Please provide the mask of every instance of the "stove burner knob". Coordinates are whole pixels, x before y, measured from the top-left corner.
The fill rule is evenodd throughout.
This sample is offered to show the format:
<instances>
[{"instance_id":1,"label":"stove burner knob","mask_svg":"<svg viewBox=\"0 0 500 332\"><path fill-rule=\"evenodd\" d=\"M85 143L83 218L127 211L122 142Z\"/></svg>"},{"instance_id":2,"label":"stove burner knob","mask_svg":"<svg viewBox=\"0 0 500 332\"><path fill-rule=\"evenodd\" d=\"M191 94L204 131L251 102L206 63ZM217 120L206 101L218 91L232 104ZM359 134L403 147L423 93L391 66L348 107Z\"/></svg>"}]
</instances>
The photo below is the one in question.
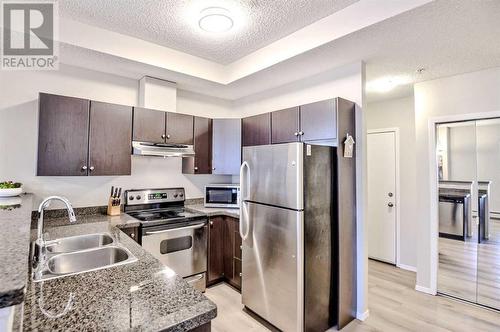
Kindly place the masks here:
<instances>
[{"instance_id":1,"label":"stove burner knob","mask_svg":"<svg viewBox=\"0 0 500 332\"><path fill-rule=\"evenodd\" d=\"M174 198L177 198L178 196L178 194L174 194Z\"/></svg>"},{"instance_id":2,"label":"stove burner knob","mask_svg":"<svg viewBox=\"0 0 500 332\"><path fill-rule=\"evenodd\" d=\"M181 193L179 195L181 198L185 195Z\"/></svg>"},{"instance_id":3,"label":"stove burner knob","mask_svg":"<svg viewBox=\"0 0 500 332\"><path fill-rule=\"evenodd\" d=\"M140 194L139 196L138 194L136 197L137 200L140 200L141 198Z\"/></svg>"},{"instance_id":4,"label":"stove burner knob","mask_svg":"<svg viewBox=\"0 0 500 332\"><path fill-rule=\"evenodd\" d=\"M134 200L134 196L129 196L129 200Z\"/></svg>"}]
</instances>

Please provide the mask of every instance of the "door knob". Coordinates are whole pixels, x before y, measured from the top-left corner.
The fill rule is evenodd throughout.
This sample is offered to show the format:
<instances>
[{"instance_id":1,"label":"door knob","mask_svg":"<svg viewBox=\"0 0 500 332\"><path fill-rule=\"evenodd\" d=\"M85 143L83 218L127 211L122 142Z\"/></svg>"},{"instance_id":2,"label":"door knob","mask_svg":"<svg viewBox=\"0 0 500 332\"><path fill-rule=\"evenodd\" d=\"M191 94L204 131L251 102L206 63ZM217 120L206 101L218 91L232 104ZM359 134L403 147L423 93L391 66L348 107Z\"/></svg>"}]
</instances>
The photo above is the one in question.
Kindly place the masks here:
<instances>
[{"instance_id":1,"label":"door knob","mask_svg":"<svg viewBox=\"0 0 500 332\"><path fill-rule=\"evenodd\" d=\"M393 207L395 205L391 202L389 202L388 205L389 207Z\"/></svg>"}]
</instances>

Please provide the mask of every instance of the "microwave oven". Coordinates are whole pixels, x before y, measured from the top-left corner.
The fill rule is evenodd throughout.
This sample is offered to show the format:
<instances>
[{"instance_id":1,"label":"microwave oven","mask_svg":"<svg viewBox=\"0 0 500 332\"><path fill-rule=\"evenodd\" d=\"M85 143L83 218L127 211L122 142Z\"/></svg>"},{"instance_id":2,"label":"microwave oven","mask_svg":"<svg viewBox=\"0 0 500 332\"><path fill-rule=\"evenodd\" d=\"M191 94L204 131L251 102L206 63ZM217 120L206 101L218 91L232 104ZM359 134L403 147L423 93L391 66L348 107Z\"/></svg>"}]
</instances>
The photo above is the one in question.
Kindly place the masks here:
<instances>
[{"instance_id":1,"label":"microwave oven","mask_svg":"<svg viewBox=\"0 0 500 332\"><path fill-rule=\"evenodd\" d=\"M213 184L211 185L207 185L205 188L204 206L208 207L239 208L240 202L240 188L239 184Z\"/></svg>"}]
</instances>

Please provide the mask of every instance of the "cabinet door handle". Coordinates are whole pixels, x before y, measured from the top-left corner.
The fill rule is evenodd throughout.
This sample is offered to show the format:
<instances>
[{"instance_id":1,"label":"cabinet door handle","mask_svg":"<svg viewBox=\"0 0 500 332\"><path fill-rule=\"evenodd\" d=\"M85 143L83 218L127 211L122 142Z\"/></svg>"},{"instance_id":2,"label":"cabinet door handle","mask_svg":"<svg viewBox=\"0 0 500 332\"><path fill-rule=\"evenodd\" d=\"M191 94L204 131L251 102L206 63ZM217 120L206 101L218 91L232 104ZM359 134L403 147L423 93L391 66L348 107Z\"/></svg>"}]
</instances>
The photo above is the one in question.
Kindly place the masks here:
<instances>
[{"instance_id":1,"label":"cabinet door handle","mask_svg":"<svg viewBox=\"0 0 500 332\"><path fill-rule=\"evenodd\" d=\"M242 277L242 273L240 271L239 276Z\"/></svg>"},{"instance_id":2,"label":"cabinet door handle","mask_svg":"<svg viewBox=\"0 0 500 332\"><path fill-rule=\"evenodd\" d=\"M170 137L170 134L167 134L166 137L168 139L170 139L171 135Z\"/></svg>"},{"instance_id":3,"label":"cabinet door handle","mask_svg":"<svg viewBox=\"0 0 500 332\"><path fill-rule=\"evenodd\" d=\"M298 134L302 136L303 134L304 136L304 132L303 131L299 131L299 133Z\"/></svg>"},{"instance_id":4,"label":"cabinet door handle","mask_svg":"<svg viewBox=\"0 0 500 332\"><path fill-rule=\"evenodd\" d=\"M90 166L89 170L92 171L95 169L94 166Z\"/></svg>"},{"instance_id":5,"label":"cabinet door handle","mask_svg":"<svg viewBox=\"0 0 500 332\"><path fill-rule=\"evenodd\" d=\"M213 166L212 170L216 170L215 166L214 168Z\"/></svg>"},{"instance_id":6,"label":"cabinet door handle","mask_svg":"<svg viewBox=\"0 0 500 332\"><path fill-rule=\"evenodd\" d=\"M131 238L134 238L135 236L134 232L133 234L132 232L130 235Z\"/></svg>"},{"instance_id":7,"label":"cabinet door handle","mask_svg":"<svg viewBox=\"0 0 500 332\"><path fill-rule=\"evenodd\" d=\"M198 169L198 167L194 167L194 170L197 171Z\"/></svg>"},{"instance_id":8,"label":"cabinet door handle","mask_svg":"<svg viewBox=\"0 0 500 332\"><path fill-rule=\"evenodd\" d=\"M391 202L389 202L388 205L389 207L393 207L395 205Z\"/></svg>"},{"instance_id":9,"label":"cabinet door handle","mask_svg":"<svg viewBox=\"0 0 500 332\"><path fill-rule=\"evenodd\" d=\"M210 221L210 226L213 227L214 223L213 221Z\"/></svg>"},{"instance_id":10,"label":"cabinet door handle","mask_svg":"<svg viewBox=\"0 0 500 332\"><path fill-rule=\"evenodd\" d=\"M165 139L166 137L165 133L164 135L163 133L161 136L162 139Z\"/></svg>"},{"instance_id":11,"label":"cabinet door handle","mask_svg":"<svg viewBox=\"0 0 500 332\"><path fill-rule=\"evenodd\" d=\"M87 166L85 165L80 168L85 171L86 169L87 171Z\"/></svg>"},{"instance_id":12,"label":"cabinet door handle","mask_svg":"<svg viewBox=\"0 0 500 332\"><path fill-rule=\"evenodd\" d=\"M299 136L299 134L300 133L296 132L295 131L294 136Z\"/></svg>"},{"instance_id":13,"label":"cabinet door handle","mask_svg":"<svg viewBox=\"0 0 500 332\"><path fill-rule=\"evenodd\" d=\"M242 250L242 245L238 246L240 247L240 250Z\"/></svg>"}]
</instances>

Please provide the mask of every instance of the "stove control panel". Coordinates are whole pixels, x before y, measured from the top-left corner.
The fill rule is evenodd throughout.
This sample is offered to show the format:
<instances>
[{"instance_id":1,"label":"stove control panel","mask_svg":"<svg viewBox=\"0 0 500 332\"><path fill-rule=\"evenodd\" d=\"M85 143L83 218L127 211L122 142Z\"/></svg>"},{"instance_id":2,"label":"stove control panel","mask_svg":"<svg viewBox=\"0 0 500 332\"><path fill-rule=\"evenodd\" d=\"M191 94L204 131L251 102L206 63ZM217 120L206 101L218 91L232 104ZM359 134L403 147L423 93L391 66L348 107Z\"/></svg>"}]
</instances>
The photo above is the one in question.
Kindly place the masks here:
<instances>
[{"instance_id":1,"label":"stove control panel","mask_svg":"<svg viewBox=\"0 0 500 332\"><path fill-rule=\"evenodd\" d=\"M126 205L132 205L149 204L171 202L183 202L185 199L185 193L184 188L167 188L163 189L152 189L130 190L125 191Z\"/></svg>"}]
</instances>

